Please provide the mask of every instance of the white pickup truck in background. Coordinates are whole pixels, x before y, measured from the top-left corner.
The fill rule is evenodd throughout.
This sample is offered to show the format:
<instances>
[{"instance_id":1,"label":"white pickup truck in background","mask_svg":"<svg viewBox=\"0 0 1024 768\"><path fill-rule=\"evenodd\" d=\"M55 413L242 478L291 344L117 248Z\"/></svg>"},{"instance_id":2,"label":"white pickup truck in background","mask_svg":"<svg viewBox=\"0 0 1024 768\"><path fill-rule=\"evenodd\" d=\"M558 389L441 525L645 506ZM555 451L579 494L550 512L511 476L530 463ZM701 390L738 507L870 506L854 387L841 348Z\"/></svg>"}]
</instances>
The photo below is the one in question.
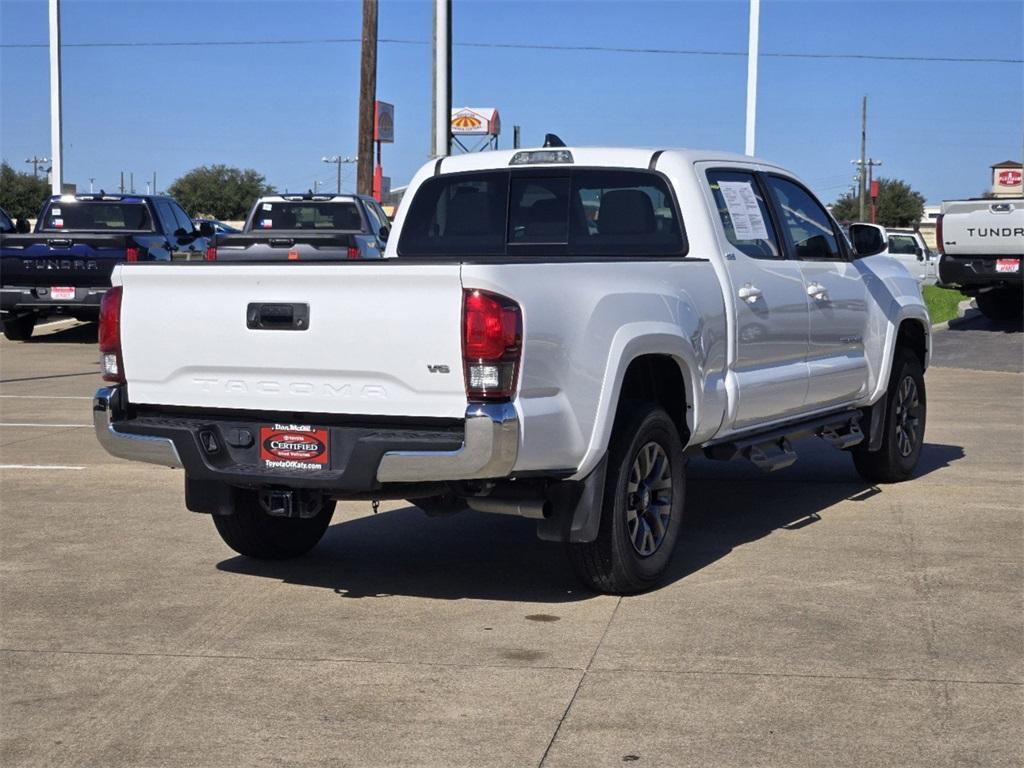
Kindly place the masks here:
<instances>
[{"instance_id":1,"label":"white pickup truck in background","mask_svg":"<svg viewBox=\"0 0 1024 768\"><path fill-rule=\"evenodd\" d=\"M469 154L432 161L412 179L381 261L139 264L121 266L103 308L99 346L107 382L93 403L99 441L113 455L184 468L186 506L211 515L224 542L244 555L263 558L297 557L316 545L328 525L337 499L408 499L433 515L469 508L535 518L542 539L565 541L578 574L594 589L625 594L655 585L669 564L685 513L686 455L697 451L715 459L747 458L769 471L795 461L790 439L812 435L851 453L856 471L875 482L909 479L922 450L926 413L924 377L930 354L929 320L917 280L887 255L884 229L854 224L857 254L823 206L797 177L768 162L725 153L673 150L557 147Z\"/></svg>"},{"instance_id":2,"label":"white pickup truck in background","mask_svg":"<svg viewBox=\"0 0 1024 768\"><path fill-rule=\"evenodd\" d=\"M936 284L937 278L938 256L930 249L919 231L907 229L896 229L888 228L888 254L905 266L911 274L917 277L922 286Z\"/></svg>"},{"instance_id":3,"label":"white pickup truck in background","mask_svg":"<svg viewBox=\"0 0 1024 768\"><path fill-rule=\"evenodd\" d=\"M939 266L939 284L948 287L956 287L966 294L974 297L981 312L991 319L1000 320L1019 318L1024 310L1024 291L1022 287L1022 262L1024 258L1024 198L994 198L944 202L937 223L936 237L941 256Z\"/></svg>"}]
</instances>

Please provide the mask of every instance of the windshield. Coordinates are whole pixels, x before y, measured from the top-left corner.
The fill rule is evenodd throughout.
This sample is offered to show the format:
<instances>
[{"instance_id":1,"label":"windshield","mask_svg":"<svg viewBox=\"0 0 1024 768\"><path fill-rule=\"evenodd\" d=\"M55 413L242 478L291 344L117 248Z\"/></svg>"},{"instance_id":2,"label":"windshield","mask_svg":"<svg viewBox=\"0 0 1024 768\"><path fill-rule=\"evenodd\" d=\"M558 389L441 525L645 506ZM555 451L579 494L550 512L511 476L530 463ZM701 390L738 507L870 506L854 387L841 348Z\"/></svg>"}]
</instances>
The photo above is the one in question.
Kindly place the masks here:
<instances>
[{"instance_id":1,"label":"windshield","mask_svg":"<svg viewBox=\"0 0 1024 768\"><path fill-rule=\"evenodd\" d=\"M546 168L542 169L455 174L427 179L416 193L402 229L398 250L400 256L466 255L479 256L683 256L687 252L683 227L665 179L652 171Z\"/></svg>"},{"instance_id":2,"label":"windshield","mask_svg":"<svg viewBox=\"0 0 1024 768\"><path fill-rule=\"evenodd\" d=\"M357 204L353 201L343 202L265 202L260 204L253 216L251 230L305 230L309 231L326 230L361 231L364 225Z\"/></svg>"},{"instance_id":3,"label":"windshield","mask_svg":"<svg viewBox=\"0 0 1024 768\"><path fill-rule=\"evenodd\" d=\"M152 231L152 221L147 207L143 202L129 203L121 201L57 201L50 204L40 228L43 231L84 231L95 232L123 230L136 231Z\"/></svg>"}]
</instances>

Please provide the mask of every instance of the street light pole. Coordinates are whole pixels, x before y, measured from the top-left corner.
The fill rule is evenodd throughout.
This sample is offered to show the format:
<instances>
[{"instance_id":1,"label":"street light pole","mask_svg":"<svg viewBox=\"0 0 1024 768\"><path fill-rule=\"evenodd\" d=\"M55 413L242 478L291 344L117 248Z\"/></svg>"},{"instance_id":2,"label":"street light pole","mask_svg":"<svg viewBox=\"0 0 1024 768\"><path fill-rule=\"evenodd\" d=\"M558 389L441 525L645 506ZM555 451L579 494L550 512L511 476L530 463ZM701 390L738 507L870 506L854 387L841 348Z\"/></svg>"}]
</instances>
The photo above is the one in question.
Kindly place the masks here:
<instances>
[{"instance_id":1,"label":"street light pole","mask_svg":"<svg viewBox=\"0 0 1024 768\"><path fill-rule=\"evenodd\" d=\"M60 0L49 0L49 34L50 76L51 152L52 158L51 185L53 194L61 194L63 190L62 105L61 78L61 42L60 19Z\"/></svg>"},{"instance_id":2,"label":"street light pole","mask_svg":"<svg viewBox=\"0 0 1024 768\"><path fill-rule=\"evenodd\" d=\"M748 50L748 65L747 88L745 154L749 156L754 155L755 149L756 109L758 56L759 28L759 10L760 0L750 0L750 12Z\"/></svg>"},{"instance_id":3,"label":"street light pole","mask_svg":"<svg viewBox=\"0 0 1024 768\"><path fill-rule=\"evenodd\" d=\"M33 165L33 173L34 177L38 178L38 171L39 165L45 163L49 162L49 158L43 157L39 157L35 155L31 158L26 158L25 163Z\"/></svg>"}]
</instances>

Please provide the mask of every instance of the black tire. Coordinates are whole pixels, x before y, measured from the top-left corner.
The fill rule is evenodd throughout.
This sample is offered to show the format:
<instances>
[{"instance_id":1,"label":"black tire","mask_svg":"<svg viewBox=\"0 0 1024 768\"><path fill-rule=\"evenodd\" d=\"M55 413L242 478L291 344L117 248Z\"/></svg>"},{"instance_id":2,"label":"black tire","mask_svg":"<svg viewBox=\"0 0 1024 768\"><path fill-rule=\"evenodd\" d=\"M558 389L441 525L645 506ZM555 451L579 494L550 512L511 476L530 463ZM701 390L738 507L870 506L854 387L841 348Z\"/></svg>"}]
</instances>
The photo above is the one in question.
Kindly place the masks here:
<instances>
[{"instance_id":1,"label":"black tire","mask_svg":"<svg viewBox=\"0 0 1024 768\"><path fill-rule=\"evenodd\" d=\"M324 500L322 510L313 518L285 518L270 516L261 508L256 492L238 490L236 494L235 511L230 515L212 515L217 530L224 542L239 554L258 559L278 560L297 557L306 553L320 541L331 520L336 504L334 500Z\"/></svg>"},{"instance_id":2,"label":"black tire","mask_svg":"<svg viewBox=\"0 0 1024 768\"><path fill-rule=\"evenodd\" d=\"M568 545L570 559L579 577L595 591L613 594L627 594L642 591L656 585L668 567L678 538L685 507L685 463L682 443L675 424L663 409L652 403L629 403L623 405L617 418L610 444L599 531L595 541ZM642 451L651 451L651 444L658 448L648 456L650 472L644 475ZM668 465L659 470L655 465L663 459ZM658 487L669 479L668 490ZM639 490L631 493L630 485L638 486Z\"/></svg>"},{"instance_id":3,"label":"black tire","mask_svg":"<svg viewBox=\"0 0 1024 768\"><path fill-rule=\"evenodd\" d=\"M999 321L1013 320L1019 318L1024 310L1024 292L1019 288L999 288L980 293L976 297L976 302L979 310L990 320Z\"/></svg>"},{"instance_id":4,"label":"black tire","mask_svg":"<svg viewBox=\"0 0 1024 768\"><path fill-rule=\"evenodd\" d=\"M852 452L855 468L862 477L873 482L892 483L910 479L917 464L923 447L927 410L926 391L921 363L916 356L904 349L897 349L886 395L886 414L883 425L884 434L879 451L869 452L865 445L855 447Z\"/></svg>"},{"instance_id":5,"label":"black tire","mask_svg":"<svg viewBox=\"0 0 1024 768\"><path fill-rule=\"evenodd\" d=\"M15 341L24 341L29 339L32 335L36 322L36 314L29 314L16 318L3 320L2 326L3 334L8 340Z\"/></svg>"}]
</instances>

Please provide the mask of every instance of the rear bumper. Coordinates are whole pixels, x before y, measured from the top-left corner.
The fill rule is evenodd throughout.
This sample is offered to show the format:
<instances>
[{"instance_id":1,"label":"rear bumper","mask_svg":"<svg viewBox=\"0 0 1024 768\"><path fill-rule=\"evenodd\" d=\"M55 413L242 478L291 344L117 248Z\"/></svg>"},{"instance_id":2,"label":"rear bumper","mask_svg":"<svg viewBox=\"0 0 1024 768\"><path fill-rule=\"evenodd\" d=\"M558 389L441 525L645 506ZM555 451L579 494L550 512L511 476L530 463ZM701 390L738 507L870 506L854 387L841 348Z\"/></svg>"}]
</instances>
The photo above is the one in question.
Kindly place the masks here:
<instances>
[{"instance_id":1,"label":"rear bumper","mask_svg":"<svg viewBox=\"0 0 1024 768\"><path fill-rule=\"evenodd\" d=\"M966 289L1012 286L1020 286L1022 282L1022 271L1024 265L1019 266L1016 273L997 272L997 258L993 256L958 257L943 255L939 263L938 270L939 284L945 286L958 286ZM1020 256L1006 257L1022 261Z\"/></svg>"},{"instance_id":2,"label":"rear bumper","mask_svg":"<svg viewBox=\"0 0 1024 768\"><path fill-rule=\"evenodd\" d=\"M0 311L10 314L24 314L30 312L76 314L98 315L102 299L108 288L95 286L80 286L75 288L75 298L55 300L50 297L50 286L3 286L0 290Z\"/></svg>"},{"instance_id":3,"label":"rear bumper","mask_svg":"<svg viewBox=\"0 0 1024 768\"><path fill-rule=\"evenodd\" d=\"M259 421L228 416L129 415L123 386L98 389L93 404L94 429L103 448L116 457L185 469L189 477L251 487L267 485L332 490L341 493L366 493L380 488L383 484L420 483L503 478L511 474L518 454L519 422L512 404L470 405L462 428L439 428L351 425L328 425L330 463L317 471L267 469L259 458Z\"/></svg>"}]
</instances>

